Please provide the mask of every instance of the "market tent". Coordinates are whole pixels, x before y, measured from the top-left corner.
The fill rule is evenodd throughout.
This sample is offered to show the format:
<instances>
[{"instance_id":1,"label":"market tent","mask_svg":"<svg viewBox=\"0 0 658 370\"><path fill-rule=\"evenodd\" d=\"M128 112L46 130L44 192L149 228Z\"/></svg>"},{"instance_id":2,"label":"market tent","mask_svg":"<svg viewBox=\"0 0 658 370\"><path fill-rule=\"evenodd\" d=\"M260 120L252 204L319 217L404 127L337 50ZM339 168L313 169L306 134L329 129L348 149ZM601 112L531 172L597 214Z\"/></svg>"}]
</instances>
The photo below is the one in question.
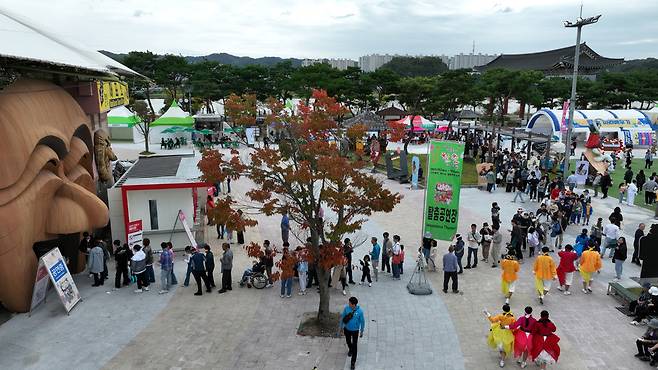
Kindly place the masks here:
<instances>
[{"instance_id":1,"label":"market tent","mask_svg":"<svg viewBox=\"0 0 658 370\"><path fill-rule=\"evenodd\" d=\"M409 129L413 129L411 130L415 131L433 130L437 127L435 123L421 116L417 115L413 116L409 115L395 122L402 123Z\"/></svg>"},{"instance_id":2,"label":"market tent","mask_svg":"<svg viewBox=\"0 0 658 370\"><path fill-rule=\"evenodd\" d=\"M574 110L573 134L577 141L586 141L589 134L589 125L596 123L599 127L602 135L615 137L623 139L627 144L631 143L635 145L652 145L654 141L653 130L656 128L647 114L639 110L633 109L626 110ZM566 131L568 120L568 113L562 110L545 108L538 111L530 117L526 130L535 133L556 136L558 141L562 139L562 133Z\"/></svg>"},{"instance_id":3,"label":"market tent","mask_svg":"<svg viewBox=\"0 0 658 370\"><path fill-rule=\"evenodd\" d=\"M180 108L175 100L173 100L172 103L165 113L161 115L158 119L151 123L151 127L162 126L181 126L192 127L194 123L194 119L188 113L184 111Z\"/></svg>"},{"instance_id":4,"label":"market tent","mask_svg":"<svg viewBox=\"0 0 658 370\"><path fill-rule=\"evenodd\" d=\"M166 139L170 138L183 137L191 141L191 137L190 133L184 130L180 132L173 132L167 128L175 127L188 128L193 129L194 125L194 118L180 108L175 100L174 100L166 112L162 114L159 118L152 122L150 126L150 130L149 141L155 144L160 143L162 138Z\"/></svg>"},{"instance_id":5,"label":"market tent","mask_svg":"<svg viewBox=\"0 0 658 370\"><path fill-rule=\"evenodd\" d=\"M110 110L107 115L108 125L111 140L127 140L135 143L144 141L143 136L135 126L141 122L141 119L137 116L125 106L117 106Z\"/></svg>"}]
</instances>

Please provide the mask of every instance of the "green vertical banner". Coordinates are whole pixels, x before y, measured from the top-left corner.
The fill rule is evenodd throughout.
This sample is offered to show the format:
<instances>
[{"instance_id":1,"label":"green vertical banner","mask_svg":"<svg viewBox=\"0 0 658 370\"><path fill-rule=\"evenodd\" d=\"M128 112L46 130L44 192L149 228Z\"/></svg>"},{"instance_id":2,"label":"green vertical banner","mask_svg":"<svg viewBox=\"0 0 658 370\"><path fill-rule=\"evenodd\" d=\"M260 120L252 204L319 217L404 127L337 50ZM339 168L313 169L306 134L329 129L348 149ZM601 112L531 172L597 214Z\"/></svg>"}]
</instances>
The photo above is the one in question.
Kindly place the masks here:
<instances>
[{"instance_id":1,"label":"green vertical banner","mask_svg":"<svg viewBox=\"0 0 658 370\"><path fill-rule=\"evenodd\" d=\"M434 239L451 241L457 231L462 167L463 163L464 144L450 141L431 140L429 148L425 207L424 212L424 232L429 232Z\"/></svg>"}]
</instances>

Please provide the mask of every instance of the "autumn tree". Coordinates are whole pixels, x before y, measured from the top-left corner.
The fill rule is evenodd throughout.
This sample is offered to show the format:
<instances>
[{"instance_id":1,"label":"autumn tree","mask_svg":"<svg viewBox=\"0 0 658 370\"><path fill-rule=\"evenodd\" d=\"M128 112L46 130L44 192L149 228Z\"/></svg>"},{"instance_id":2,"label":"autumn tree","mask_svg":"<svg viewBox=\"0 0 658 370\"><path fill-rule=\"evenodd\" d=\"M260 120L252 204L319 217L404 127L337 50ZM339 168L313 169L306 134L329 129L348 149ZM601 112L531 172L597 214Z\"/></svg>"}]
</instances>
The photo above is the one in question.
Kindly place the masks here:
<instances>
[{"instance_id":1,"label":"autumn tree","mask_svg":"<svg viewBox=\"0 0 658 370\"><path fill-rule=\"evenodd\" d=\"M360 162L355 164L350 158L341 155L336 143L343 139L335 118L345 113L345 109L324 91L315 89L312 93L313 105L300 103L297 115L289 115L279 99L268 99L268 107L271 113L266 120L269 124L276 122L285 133L278 149L266 148L250 148L250 161L243 163L235 156L227 160L216 150L206 150L199 164L203 180L212 183L230 176L245 176L254 183L252 189L246 192L247 203L240 204L229 198L219 199L210 217L222 216L231 230L257 223L246 214L239 214L236 210L249 208L268 216L288 214L291 221L304 230L304 235L297 236L305 248L301 258L306 258L316 269L319 281L320 297L316 321L325 328L332 325L330 318L330 297L328 281L332 267L344 261L340 242L342 237L358 231L374 212L391 212L396 204L400 203L401 196L384 188L381 182L367 173ZM253 98L233 96L227 99L227 114L236 125L254 124ZM261 256L263 252L260 245L253 243L246 247L248 255L255 257Z\"/></svg>"}]
</instances>

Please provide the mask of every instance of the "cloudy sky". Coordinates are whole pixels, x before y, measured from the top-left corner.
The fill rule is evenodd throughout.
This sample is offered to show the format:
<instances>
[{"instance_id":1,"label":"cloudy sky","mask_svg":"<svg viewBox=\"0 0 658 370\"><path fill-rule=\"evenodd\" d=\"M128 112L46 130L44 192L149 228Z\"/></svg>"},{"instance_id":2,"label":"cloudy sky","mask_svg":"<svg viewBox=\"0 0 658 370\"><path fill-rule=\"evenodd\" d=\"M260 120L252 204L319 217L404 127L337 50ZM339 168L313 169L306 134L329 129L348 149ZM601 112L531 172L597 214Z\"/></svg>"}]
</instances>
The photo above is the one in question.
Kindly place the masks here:
<instances>
[{"instance_id":1,"label":"cloudy sky","mask_svg":"<svg viewBox=\"0 0 658 370\"><path fill-rule=\"evenodd\" d=\"M240 56L325 57L357 58L361 55L375 53L422 54L453 54L470 52L474 40L476 53L521 53L563 47L575 43L575 30L562 27L562 20L577 18L581 0L336 0L104 0L0 0L0 9L22 16L47 29L81 42L93 48L121 52L140 50L188 55L201 55L217 52L225 52ZM585 28L583 38L593 49L606 56L632 58L658 57L658 0L584 0L584 16L604 14L599 23Z\"/></svg>"}]
</instances>

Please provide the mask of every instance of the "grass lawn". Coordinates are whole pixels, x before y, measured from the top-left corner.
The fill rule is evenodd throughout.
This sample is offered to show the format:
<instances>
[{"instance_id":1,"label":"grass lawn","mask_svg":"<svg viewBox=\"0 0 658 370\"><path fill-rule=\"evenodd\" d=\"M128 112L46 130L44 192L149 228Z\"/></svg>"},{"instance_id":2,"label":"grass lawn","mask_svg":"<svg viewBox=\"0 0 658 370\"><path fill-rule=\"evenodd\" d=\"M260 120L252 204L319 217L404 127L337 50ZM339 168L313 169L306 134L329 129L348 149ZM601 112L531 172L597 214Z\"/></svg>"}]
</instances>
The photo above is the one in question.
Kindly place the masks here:
<instances>
[{"instance_id":1,"label":"grass lawn","mask_svg":"<svg viewBox=\"0 0 658 370\"><path fill-rule=\"evenodd\" d=\"M611 173L613 184L609 190L608 195L612 197L618 198L618 187L621 182L623 182L624 175L626 171L625 164L625 160L617 161L617 166L614 172ZM640 159L636 158L632 160L631 168L633 169L634 178L640 170L644 169L645 162L643 158ZM643 207L650 210L654 210L653 206L644 206L644 193L640 188L635 199L635 205ZM655 166L651 169L644 170L647 179L654 172L658 172L658 165L653 165ZM574 170L575 166L576 160L571 160L570 168ZM586 187L590 188L592 187L588 186Z\"/></svg>"},{"instance_id":2,"label":"grass lawn","mask_svg":"<svg viewBox=\"0 0 658 370\"><path fill-rule=\"evenodd\" d=\"M475 168L475 162L473 159L465 158L463 163L462 178L462 185L477 185L478 179ZM411 175L411 162L413 157L415 156L419 157L421 167L425 176L427 175L427 154L410 154L407 156L408 168ZM399 168L399 159L395 159L393 162L393 166ZM385 163L385 161L379 163Z\"/></svg>"}]
</instances>

